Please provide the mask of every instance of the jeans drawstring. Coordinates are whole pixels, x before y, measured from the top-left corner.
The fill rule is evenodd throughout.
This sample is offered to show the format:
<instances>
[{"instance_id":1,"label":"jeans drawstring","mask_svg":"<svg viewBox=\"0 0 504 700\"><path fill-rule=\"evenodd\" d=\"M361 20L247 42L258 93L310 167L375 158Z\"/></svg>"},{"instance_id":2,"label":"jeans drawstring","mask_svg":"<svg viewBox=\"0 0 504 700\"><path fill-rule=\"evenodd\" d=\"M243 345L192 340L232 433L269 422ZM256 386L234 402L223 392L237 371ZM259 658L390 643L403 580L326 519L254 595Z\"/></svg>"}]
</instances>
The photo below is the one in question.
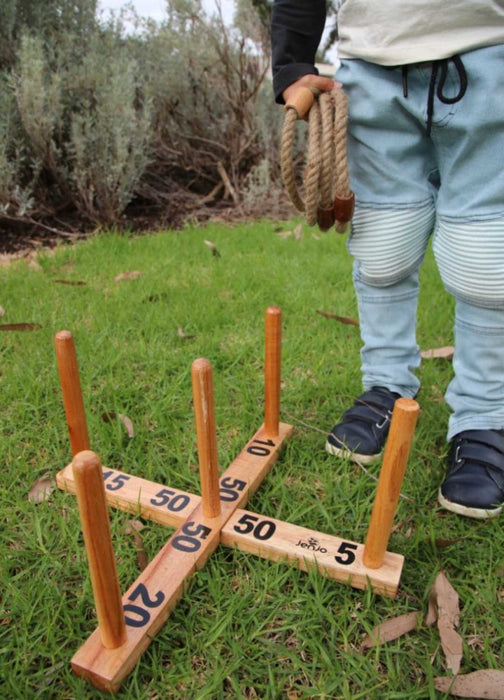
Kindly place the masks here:
<instances>
[{"instance_id":1,"label":"jeans drawstring","mask_svg":"<svg viewBox=\"0 0 504 700\"><path fill-rule=\"evenodd\" d=\"M450 58L433 61L432 65L427 102L427 115L426 132L429 137L431 133L434 110L434 98L436 95L440 102L447 104L454 104L462 99L467 89L467 75L460 56L456 55ZM458 74L459 80L459 92L453 97L446 97L443 93L448 72L448 66L449 62L453 62ZM408 96L408 65L402 65L402 78L403 94L406 99ZM439 72L439 81L436 89L436 81Z\"/></svg>"}]
</instances>

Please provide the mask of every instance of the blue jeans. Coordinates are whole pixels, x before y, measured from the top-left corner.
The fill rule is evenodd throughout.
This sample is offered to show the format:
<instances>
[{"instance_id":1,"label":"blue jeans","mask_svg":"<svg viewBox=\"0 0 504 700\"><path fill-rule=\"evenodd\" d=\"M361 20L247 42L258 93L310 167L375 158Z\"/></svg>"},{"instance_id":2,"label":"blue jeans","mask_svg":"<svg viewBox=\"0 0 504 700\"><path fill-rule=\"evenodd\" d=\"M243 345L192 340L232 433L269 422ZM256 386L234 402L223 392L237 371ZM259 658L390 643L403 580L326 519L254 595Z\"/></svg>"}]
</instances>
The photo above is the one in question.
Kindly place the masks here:
<instances>
[{"instance_id":1,"label":"blue jeans","mask_svg":"<svg viewBox=\"0 0 504 700\"><path fill-rule=\"evenodd\" d=\"M354 258L354 284L357 296L363 344L362 365L364 389L380 385L412 398L420 387L414 371L421 362L415 333L418 292L418 271L432 235L435 258L445 287L455 298L455 354L453 364L455 375L446 392L446 399L452 410L447 439L466 429L504 429L504 86L501 78L504 61L504 45L475 50L461 56L467 79L467 91L461 99L447 105L435 96L431 135L425 130L432 65L428 62L407 67L407 98L403 93L404 72L399 68L387 68L358 60L344 60L336 76L342 83L349 99L349 125L348 152L352 188L356 196L356 211L347 247ZM462 78L455 62L448 62L443 96L450 98L458 93Z\"/></svg>"}]
</instances>

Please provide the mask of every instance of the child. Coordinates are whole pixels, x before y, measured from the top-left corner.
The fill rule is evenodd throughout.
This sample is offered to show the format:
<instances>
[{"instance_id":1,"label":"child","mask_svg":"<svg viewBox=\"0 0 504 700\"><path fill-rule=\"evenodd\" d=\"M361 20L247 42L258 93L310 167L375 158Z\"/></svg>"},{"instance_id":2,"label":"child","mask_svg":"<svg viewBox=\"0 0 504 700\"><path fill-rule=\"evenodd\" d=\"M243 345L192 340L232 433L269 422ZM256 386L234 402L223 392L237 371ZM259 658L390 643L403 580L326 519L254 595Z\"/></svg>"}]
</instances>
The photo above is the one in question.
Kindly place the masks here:
<instances>
[{"instance_id":1,"label":"child","mask_svg":"<svg viewBox=\"0 0 504 700\"><path fill-rule=\"evenodd\" d=\"M423 0L342 0L338 16L340 67L337 74L349 101L348 152L351 181L357 204L347 247L354 259L353 280L358 302L362 343L363 392L327 437L326 450L367 463L380 457L386 439L394 401L400 396L415 398L420 386L414 371L421 362L415 335L419 269L432 233L436 261L446 290L455 297L455 335L454 376L447 389L446 400L452 410L448 428L450 447L447 475L439 491L439 503L450 511L473 518L496 517L504 505L504 79L504 3L494 0L427 2ZM274 92L280 103L301 85L330 90L334 81L318 76L313 63L325 24L326 0L274 0L272 24Z\"/></svg>"}]
</instances>

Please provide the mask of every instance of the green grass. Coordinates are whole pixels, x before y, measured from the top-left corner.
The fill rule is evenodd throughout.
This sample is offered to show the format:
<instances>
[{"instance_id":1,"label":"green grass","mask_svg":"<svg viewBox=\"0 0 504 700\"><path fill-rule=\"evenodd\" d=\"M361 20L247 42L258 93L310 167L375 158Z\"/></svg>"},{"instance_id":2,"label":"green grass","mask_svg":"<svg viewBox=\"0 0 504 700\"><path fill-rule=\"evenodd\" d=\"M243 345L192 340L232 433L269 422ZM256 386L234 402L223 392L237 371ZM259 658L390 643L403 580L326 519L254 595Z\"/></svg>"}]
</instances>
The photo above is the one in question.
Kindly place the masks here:
<instances>
[{"instance_id":1,"label":"green grass","mask_svg":"<svg viewBox=\"0 0 504 700\"><path fill-rule=\"evenodd\" d=\"M54 356L53 337L58 329L69 328L75 337L92 446L106 465L177 488L199 492L190 374L191 361L203 355L213 363L220 470L234 458L262 421L263 318L267 305L278 304L283 310L283 368L282 418L295 426L295 435L249 504L253 510L363 543L376 483L358 467L325 454L323 435L360 390L359 329L317 315L317 309L356 317L350 265L344 238L331 233L316 241L307 230L302 241L278 238L271 222L232 227L221 225L144 237L106 235L39 255L40 271L20 262L0 271L0 303L5 309L4 323L35 322L42 326L34 332L1 332L0 397L1 444L0 493L0 698L99 698L101 694L71 674L69 659L96 626L75 498L56 490L47 502L35 506L26 498L32 483L42 475L54 476L71 458ZM422 410L403 490L414 502L401 499L389 548L406 556L399 596L391 600L222 547L192 581L186 594L122 687L120 698L434 698L433 677L445 674L438 633L427 626L379 649L361 651L363 635L382 620L413 610L425 610L429 589L438 570L444 569L461 598L460 632L465 639L462 672L498 666L503 641L504 537L501 521L480 524L440 512L435 496L445 468L447 408L441 397L452 373L449 361L429 360L420 369ZM430 253L424 267L417 340L424 349L452 343L452 303L442 288ZM126 514L114 510L111 521L122 590L139 576L133 539L125 533ZM153 557L172 531L147 522L141 534L149 557ZM136 436L130 440L121 424L101 420L103 411L127 414L133 422ZM114 283L114 276L130 270L141 270L140 278ZM203 240L214 242L222 256L214 258ZM54 280L83 280L86 285L68 286ZM179 338L178 327L193 339Z\"/></svg>"}]
</instances>

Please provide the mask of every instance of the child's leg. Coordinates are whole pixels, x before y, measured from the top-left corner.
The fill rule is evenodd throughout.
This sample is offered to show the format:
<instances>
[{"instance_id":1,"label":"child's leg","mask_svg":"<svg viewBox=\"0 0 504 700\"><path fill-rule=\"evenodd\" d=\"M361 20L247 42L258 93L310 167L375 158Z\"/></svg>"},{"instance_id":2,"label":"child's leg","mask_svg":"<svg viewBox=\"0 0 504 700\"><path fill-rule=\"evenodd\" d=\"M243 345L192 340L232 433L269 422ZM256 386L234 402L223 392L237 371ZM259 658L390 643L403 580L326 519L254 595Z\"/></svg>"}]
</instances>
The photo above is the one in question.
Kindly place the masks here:
<instances>
[{"instance_id":1,"label":"child's leg","mask_svg":"<svg viewBox=\"0 0 504 700\"><path fill-rule=\"evenodd\" d=\"M478 518L495 517L501 513L504 497L504 310L478 307L457 299L456 305L454 370L455 375L446 392L446 399L453 411L450 419L448 436L451 441L447 476L439 491L439 500L442 506L458 514Z\"/></svg>"},{"instance_id":2,"label":"child's leg","mask_svg":"<svg viewBox=\"0 0 504 700\"><path fill-rule=\"evenodd\" d=\"M449 441L461 431L471 429L502 429L504 425L504 310L478 307L459 300L456 303L455 336L455 352L453 363L455 375L446 392L446 399L453 411L450 418L448 436Z\"/></svg>"},{"instance_id":3,"label":"child's leg","mask_svg":"<svg viewBox=\"0 0 504 700\"><path fill-rule=\"evenodd\" d=\"M437 223L434 241L434 251L445 287L456 299L454 378L447 389L446 398L453 411L449 425L448 439L452 441L447 476L440 490L440 503L455 512L472 517L485 517L499 514L504 503L504 170L502 164L504 149L504 90L501 80L504 46L493 46L467 53L461 57L467 76L467 92L462 101L454 105L444 121L434 126L432 136L437 146L441 182L437 204Z\"/></svg>"},{"instance_id":4,"label":"child's leg","mask_svg":"<svg viewBox=\"0 0 504 700\"><path fill-rule=\"evenodd\" d=\"M418 272L411 273L408 277L390 286L384 287L371 286L362 281L359 272L360 265L357 261L354 266L354 286L357 295L361 336L363 344L361 351L361 366L363 386L366 391L375 386L382 386L402 396L412 398L416 395L420 387L419 378L412 372L420 366L419 348L416 342L416 316L418 293Z\"/></svg>"},{"instance_id":5,"label":"child's leg","mask_svg":"<svg viewBox=\"0 0 504 700\"><path fill-rule=\"evenodd\" d=\"M363 384L365 391L332 430L327 439L326 448L331 454L348 456L355 460L368 463L379 458L387 436L394 402L399 396L414 398L421 384L413 371L421 364L419 350L416 340L416 315L418 296L418 270L432 226L432 206L399 212L384 210L359 210L355 218L349 248L357 258L354 264L354 285L358 303L361 335L363 346L361 351ZM382 233L377 237L378 245L366 244L370 233L372 239L384 223Z\"/></svg>"},{"instance_id":6,"label":"child's leg","mask_svg":"<svg viewBox=\"0 0 504 700\"><path fill-rule=\"evenodd\" d=\"M362 365L364 393L333 429L327 440L326 449L333 454L347 454L361 461L370 461L380 455L387 435L393 403L399 395L413 397L419 389L419 381L414 372L421 361L415 335L418 288L418 273L434 224L435 187L430 182L436 167L431 143L422 130L423 104L413 97L405 98L402 93L402 74L400 69L391 70L360 61L345 61L337 76L342 82L349 98L349 161L352 187L356 195L356 208L348 248L354 259L354 285L357 296L362 340ZM428 75L418 71L410 76L410 84L428 84Z\"/></svg>"},{"instance_id":7,"label":"child's leg","mask_svg":"<svg viewBox=\"0 0 504 700\"><path fill-rule=\"evenodd\" d=\"M383 386L391 391L410 398L415 396L421 384L413 371L420 365L419 349L416 342L416 316L419 287L418 272L433 225L433 207L430 203L422 207L397 210L378 210L359 208L355 216L348 247L355 259L353 278L358 303L361 333L363 347L361 352L363 385L366 391L374 386Z\"/></svg>"}]
</instances>

